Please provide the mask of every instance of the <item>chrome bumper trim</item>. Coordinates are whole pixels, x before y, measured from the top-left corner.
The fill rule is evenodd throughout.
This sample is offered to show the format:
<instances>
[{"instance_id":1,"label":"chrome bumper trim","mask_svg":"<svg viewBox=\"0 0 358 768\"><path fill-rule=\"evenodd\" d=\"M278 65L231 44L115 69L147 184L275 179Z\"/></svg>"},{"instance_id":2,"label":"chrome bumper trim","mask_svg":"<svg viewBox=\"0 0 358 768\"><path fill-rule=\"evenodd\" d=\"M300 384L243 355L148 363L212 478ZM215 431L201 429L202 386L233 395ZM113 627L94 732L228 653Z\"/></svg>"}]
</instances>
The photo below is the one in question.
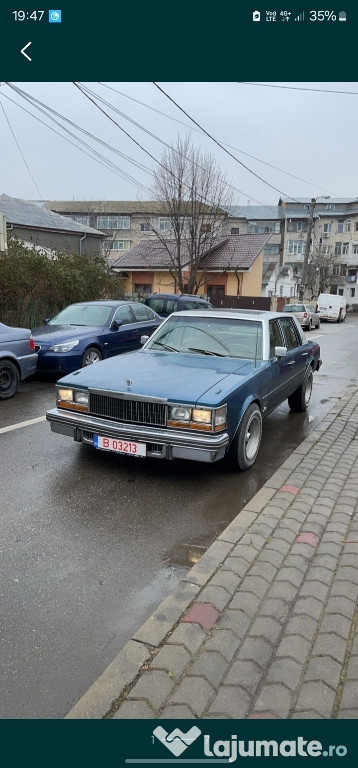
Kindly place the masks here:
<instances>
[{"instance_id":1,"label":"chrome bumper trim","mask_svg":"<svg viewBox=\"0 0 358 768\"><path fill-rule=\"evenodd\" d=\"M218 434L195 434L177 431L172 429L163 429L111 421L99 418L86 414L69 412L56 408L46 412L46 419L51 423L61 424L74 430L83 430L110 437L117 437L129 440L164 444L211 450L218 450L226 447L229 443L229 437L226 432Z\"/></svg>"}]
</instances>

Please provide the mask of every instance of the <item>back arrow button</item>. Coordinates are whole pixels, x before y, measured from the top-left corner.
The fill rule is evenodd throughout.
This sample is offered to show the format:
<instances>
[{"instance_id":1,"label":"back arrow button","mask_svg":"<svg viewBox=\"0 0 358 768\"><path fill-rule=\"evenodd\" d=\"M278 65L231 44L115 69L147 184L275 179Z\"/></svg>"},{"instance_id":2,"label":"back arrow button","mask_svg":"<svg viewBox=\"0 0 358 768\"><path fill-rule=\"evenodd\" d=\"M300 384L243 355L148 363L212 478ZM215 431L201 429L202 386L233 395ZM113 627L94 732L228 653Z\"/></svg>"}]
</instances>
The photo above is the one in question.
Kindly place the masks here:
<instances>
[{"instance_id":1,"label":"back arrow button","mask_svg":"<svg viewBox=\"0 0 358 768\"><path fill-rule=\"evenodd\" d=\"M33 61L32 60L25 52L28 47L33 43L29 42L21 49L21 54L23 54L29 61Z\"/></svg>"}]
</instances>

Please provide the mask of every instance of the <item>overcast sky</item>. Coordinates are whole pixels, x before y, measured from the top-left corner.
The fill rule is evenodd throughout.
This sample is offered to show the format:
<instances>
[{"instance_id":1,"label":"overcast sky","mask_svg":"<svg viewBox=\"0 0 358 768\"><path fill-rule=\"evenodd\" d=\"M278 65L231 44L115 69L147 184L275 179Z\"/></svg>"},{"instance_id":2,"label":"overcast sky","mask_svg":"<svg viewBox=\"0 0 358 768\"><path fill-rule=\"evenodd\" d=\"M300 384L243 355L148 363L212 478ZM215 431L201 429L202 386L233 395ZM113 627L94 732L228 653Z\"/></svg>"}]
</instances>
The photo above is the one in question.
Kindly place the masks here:
<instances>
[{"instance_id":1,"label":"overcast sky","mask_svg":"<svg viewBox=\"0 0 358 768\"><path fill-rule=\"evenodd\" d=\"M263 85L236 83L159 83L160 87L188 114L240 161L236 161L197 128L187 116L151 83L88 83L84 85L122 113L116 112L103 102L99 104L118 125L106 116L72 83L18 83L14 85L45 104L43 114L6 84L0 85L1 180L0 193L29 200L130 200L151 199L152 171L164 148L161 142L174 143L179 133L184 138L189 132L194 145L211 154L229 176L234 187L233 205L277 204L280 196L311 197L326 195L337 197L358 197L358 157L357 146L358 104L358 83L275 83ZM139 167L64 122L64 117L137 163ZM116 167L114 172L93 158L94 149ZM47 107L57 112L60 126L50 121ZM79 138L91 146L82 148L87 154L80 150ZM64 125L76 136L64 133Z\"/></svg>"}]
</instances>

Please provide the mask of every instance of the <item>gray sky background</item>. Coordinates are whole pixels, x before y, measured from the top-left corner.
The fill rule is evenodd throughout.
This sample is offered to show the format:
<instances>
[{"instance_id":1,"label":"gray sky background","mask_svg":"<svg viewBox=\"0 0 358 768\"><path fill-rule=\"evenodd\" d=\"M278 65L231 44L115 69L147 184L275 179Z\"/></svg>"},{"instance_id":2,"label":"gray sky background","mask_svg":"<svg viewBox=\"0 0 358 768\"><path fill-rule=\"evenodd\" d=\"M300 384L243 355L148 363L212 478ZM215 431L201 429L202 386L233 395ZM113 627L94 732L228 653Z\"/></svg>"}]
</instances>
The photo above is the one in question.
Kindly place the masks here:
<instances>
[{"instance_id":1,"label":"gray sky background","mask_svg":"<svg viewBox=\"0 0 358 768\"><path fill-rule=\"evenodd\" d=\"M64 133L62 118L55 117L62 124L57 126L4 83L0 88L1 178L0 193L29 200L128 200L151 199L152 171L164 148L159 139L171 145L179 134L183 137L190 133L193 144L212 155L228 175L235 189L233 203L238 205L277 204L280 196L309 197L328 195L335 197L358 197L358 155L357 148L358 102L358 83L270 83L276 87L238 83L183 83L158 83L181 107L242 163L264 180L260 180L232 158L203 133L151 83L85 83L85 85L120 111L121 115L101 103L102 108L137 142L156 159L150 157L92 103L71 83L18 83L14 85L147 168L139 168L67 124L74 134L90 144L91 149L83 147L87 152L98 151L117 167L115 173L81 151L77 139ZM145 132L142 127L154 134L158 139ZM123 178L121 174L128 174L133 179Z\"/></svg>"}]
</instances>

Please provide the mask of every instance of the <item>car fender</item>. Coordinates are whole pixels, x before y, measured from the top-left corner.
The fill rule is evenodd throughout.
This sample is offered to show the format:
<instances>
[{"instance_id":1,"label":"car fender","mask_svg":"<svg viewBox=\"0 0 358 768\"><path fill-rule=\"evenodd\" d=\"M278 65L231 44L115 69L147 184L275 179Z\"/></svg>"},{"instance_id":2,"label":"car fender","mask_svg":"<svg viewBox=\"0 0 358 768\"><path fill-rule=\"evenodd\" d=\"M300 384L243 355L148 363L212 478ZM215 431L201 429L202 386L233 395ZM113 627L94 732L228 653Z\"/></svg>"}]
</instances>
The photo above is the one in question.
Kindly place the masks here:
<instances>
[{"instance_id":1,"label":"car fender","mask_svg":"<svg viewBox=\"0 0 358 768\"><path fill-rule=\"evenodd\" d=\"M12 352L9 350L1 350L0 355L0 360L7 359L11 359L12 362L16 363L17 367L20 369L17 356Z\"/></svg>"},{"instance_id":2,"label":"car fender","mask_svg":"<svg viewBox=\"0 0 358 768\"><path fill-rule=\"evenodd\" d=\"M261 399L259 395L253 393L249 393L245 398L242 404L238 414L238 418L234 427L233 431L229 428L230 443L234 439L236 435L241 423L244 416L248 408L252 403L256 403L259 407L262 415L262 404Z\"/></svg>"}]
</instances>

